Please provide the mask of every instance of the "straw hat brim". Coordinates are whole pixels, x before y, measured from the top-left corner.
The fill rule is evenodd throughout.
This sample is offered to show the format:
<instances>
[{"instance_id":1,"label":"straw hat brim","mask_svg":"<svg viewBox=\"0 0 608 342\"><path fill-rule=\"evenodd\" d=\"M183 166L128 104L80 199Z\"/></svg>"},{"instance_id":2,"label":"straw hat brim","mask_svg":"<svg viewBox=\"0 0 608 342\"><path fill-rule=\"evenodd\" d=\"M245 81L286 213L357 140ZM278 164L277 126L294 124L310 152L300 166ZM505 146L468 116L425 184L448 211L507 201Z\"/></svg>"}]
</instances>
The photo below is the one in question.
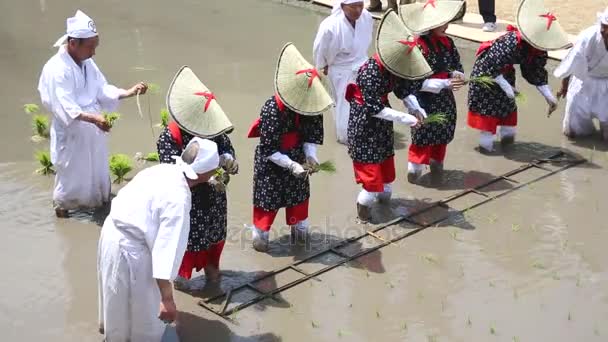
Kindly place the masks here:
<instances>
[{"instance_id":1,"label":"straw hat brim","mask_svg":"<svg viewBox=\"0 0 608 342\"><path fill-rule=\"evenodd\" d=\"M451 22L457 17L464 5L464 1L450 0L437 1L433 3L412 3L399 6L399 15L406 27L412 32L418 34L440 27Z\"/></svg>"},{"instance_id":2,"label":"straw hat brim","mask_svg":"<svg viewBox=\"0 0 608 342\"><path fill-rule=\"evenodd\" d=\"M389 9L382 18L379 26L376 38L376 46L378 54L385 68L395 75L407 79L420 79L425 78L432 74L432 70L421 51L415 42L415 38L408 30L394 10Z\"/></svg>"},{"instance_id":3,"label":"straw hat brim","mask_svg":"<svg viewBox=\"0 0 608 342\"><path fill-rule=\"evenodd\" d=\"M194 136L206 138L212 138L222 134L231 132L234 128L232 124L211 92L199 79L189 67L184 66L175 74L168 91L166 100L167 108L173 120L183 129Z\"/></svg>"},{"instance_id":4,"label":"straw hat brim","mask_svg":"<svg viewBox=\"0 0 608 342\"><path fill-rule=\"evenodd\" d=\"M552 19L550 29L547 29L550 19L543 17L552 15L544 6L543 0L522 0L519 5L516 18L518 28L523 38L532 46L540 50L548 51L565 49L571 47L572 43L568 40L568 35L557 20Z\"/></svg>"},{"instance_id":5,"label":"straw hat brim","mask_svg":"<svg viewBox=\"0 0 608 342\"><path fill-rule=\"evenodd\" d=\"M287 43L281 51L277 64L275 76L275 90L279 97L286 107L299 114L306 115L319 115L326 111L333 105L333 101L322 79L323 75L315 69L313 65L306 60L292 43Z\"/></svg>"}]
</instances>

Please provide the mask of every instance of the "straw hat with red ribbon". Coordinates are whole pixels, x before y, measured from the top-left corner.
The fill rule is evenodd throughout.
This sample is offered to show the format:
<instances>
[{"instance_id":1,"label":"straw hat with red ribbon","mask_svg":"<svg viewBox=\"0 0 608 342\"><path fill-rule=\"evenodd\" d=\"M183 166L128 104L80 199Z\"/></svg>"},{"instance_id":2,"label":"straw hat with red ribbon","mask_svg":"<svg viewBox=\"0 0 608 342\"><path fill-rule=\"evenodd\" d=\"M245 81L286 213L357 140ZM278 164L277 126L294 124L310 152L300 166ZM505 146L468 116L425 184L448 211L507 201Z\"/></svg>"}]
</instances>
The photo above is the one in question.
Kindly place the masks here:
<instances>
[{"instance_id":1,"label":"straw hat with red ribbon","mask_svg":"<svg viewBox=\"0 0 608 342\"><path fill-rule=\"evenodd\" d=\"M545 8L543 0L522 0L518 8L517 15L517 25L522 36L530 45L540 50L546 51L566 49L572 46L567 34L560 24L555 14Z\"/></svg>"}]
</instances>

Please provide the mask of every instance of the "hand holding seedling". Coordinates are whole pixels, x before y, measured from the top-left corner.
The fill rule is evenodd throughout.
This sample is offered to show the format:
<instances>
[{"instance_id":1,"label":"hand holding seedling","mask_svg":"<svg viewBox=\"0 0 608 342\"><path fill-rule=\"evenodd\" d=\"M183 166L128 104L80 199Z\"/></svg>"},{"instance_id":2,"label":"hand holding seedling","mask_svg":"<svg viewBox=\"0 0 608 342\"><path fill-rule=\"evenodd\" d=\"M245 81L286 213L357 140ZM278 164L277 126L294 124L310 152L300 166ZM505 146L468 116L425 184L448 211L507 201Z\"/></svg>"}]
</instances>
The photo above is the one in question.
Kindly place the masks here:
<instances>
[{"instance_id":1,"label":"hand holding seedling","mask_svg":"<svg viewBox=\"0 0 608 342\"><path fill-rule=\"evenodd\" d=\"M465 80L462 78L457 76L457 77L452 78L448 81L450 82L449 89L453 91L457 91L458 90L465 85Z\"/></svg>"},{"instance_id":2,"label":"hand holding seedling","mask_svg":"<svg viewBox=\"0 0 608 342\"><path fill-rule=\"evenodd\" d=\"M131 97L137 95L141 95L145 94L148 89L148 85L142 82L139 82L128 90L127 93L127 97Z\"/></svg>"}]
</instances>

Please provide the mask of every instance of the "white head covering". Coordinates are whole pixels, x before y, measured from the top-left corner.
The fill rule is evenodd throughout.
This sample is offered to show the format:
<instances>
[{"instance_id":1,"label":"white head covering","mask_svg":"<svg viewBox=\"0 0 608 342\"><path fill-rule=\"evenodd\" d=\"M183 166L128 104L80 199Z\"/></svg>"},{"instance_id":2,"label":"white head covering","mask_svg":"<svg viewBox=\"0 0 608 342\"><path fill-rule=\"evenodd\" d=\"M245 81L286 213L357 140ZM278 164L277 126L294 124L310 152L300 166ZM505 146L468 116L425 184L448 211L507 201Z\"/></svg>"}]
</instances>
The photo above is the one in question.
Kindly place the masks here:
<instances>
[{"instance_id":1,"label":"white head covering","mask_svg":"<svg viewBox=\"0 0 608 342\"><path fill-rule=\"evenodd\" d=\"M606 8L606 9L603 13L599 13L597 14L599 22L605 25L608 25L608 8Z\"/></svg>"},{"instance_id":2,"label":"white head covering","mask_svg":"<svg viewBox=\"0 0 608 342\"><path fill-rule=\"evenodd\" d=\"M341 5L344 4L350 4L355 3L364 2L364 0L334 0L334 4L333 6L332 13L330 14L334 15L342 11Z\"/></svg>"},{"instance_id":3,"label":"white head covering","mask_svg":"<svg viewBox=\"0 0 608 342\"><path fill-rule=\"evenodd\" d=\"M68 37L79 38L84 39L94 37L98 35L97 30L95 24L91 18L78 9L74 17L67 18L66 23L66 34L57 40L53 47L58 47L66 43Z\"/></svg>"},{"instance_id":4,"label":"white head covering","mask_svg":"<svg viewBox=\"0 0 608 342\"><path fill-rule=\"evenodd\" d=\"M192 143L198 143L199 147L198 153L191 165L184 162L181 156L172 156L176 161L176 165L180 167L186 176L190 179L196 180L198 178L198 174L206 173L219 167L219 158L217 144L211 140L194 137L188 144L184 150L185 152Z\"/></svg>"}]
</instances>

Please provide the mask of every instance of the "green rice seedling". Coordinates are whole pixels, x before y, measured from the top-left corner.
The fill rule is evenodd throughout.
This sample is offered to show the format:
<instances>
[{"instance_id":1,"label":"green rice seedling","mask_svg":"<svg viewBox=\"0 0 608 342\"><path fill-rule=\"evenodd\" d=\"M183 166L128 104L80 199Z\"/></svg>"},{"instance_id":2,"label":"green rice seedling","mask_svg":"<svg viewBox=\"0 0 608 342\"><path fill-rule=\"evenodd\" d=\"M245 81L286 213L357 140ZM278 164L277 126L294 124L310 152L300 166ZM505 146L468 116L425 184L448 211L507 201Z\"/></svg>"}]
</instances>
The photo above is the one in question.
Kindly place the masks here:
<instances>
[{"instance_id":1,"label":"green rice seedling","mask_svg":"<svg viewBox=\"0 0 608 342\"><path fill-rule=\"evenodd\" d=\"M113 154L110 158L109 164L110 166L110 170L111 174L115 176L114 183L119 184L125 180L125 176L133 169L133 165L131 159L127 155L123 154Z\"/></svg>"},{"instance_id":2,"label":"green rice seedling","mask_svg":"<svg viewBox=\"0 0 608 342\"><path fill-rule=\"evenodd\" d=\"M335 173L336 171L335 163L333 161L329 160L319 164L318 169L318 171L330 173Z\"/></svg>"},{"instance_id":3,"label":"green rice seedling","mask_svg":"<svg viewBox=\"0 0 608 342\"><path fill-rule=\"evenodd\" d=\"M112 128L115 122L120 119L121 115L120 114L116 112L111 112L113 113L106 113L104 114L104 118L107 122L110 128Z\"/></svg>"},{"instance_id":4,"label":"green rice seedling","mask_svg":"<svg viewBox=\"0 0 608 342\"><path fill-rule=\"evenodd\" d=\"M155 83L148 83L148 90L147 90L150 94L155 95L159 94L161 89L160 85L159 85Z\"/></svg>"},{"instance_id":5,"label":"green rice seedling","mask_svg":"<svg viewBox=\"0 0 608 342\"><path fill-rule=\"evenodd\" d=\"M379 318L381 317L381 315L379 311L377 309L376 312L376 317Z\"/></svg>"},{"instance_id":6,"label":"green rice seedling","mask_svg":"<svg viewBox=\"0 0 608 342\"><path fill-rule=\"evenodd\" d=\"M319 326L319 324L313 320L311 320L311 324L312 328L318 328Z\"/></svg>"},{"instance_id":7,"label":"green rice seedling","mask_svg":"<svg viewBox=\"0 0 608 342\"><path fill-rule=\"evenodd\" d=\"M430 253L427 254L422 256L422 259L430 263L437 264L438 262L438 260L436 256Z\"/></svg>"},{"instance_id":8,"label":"green rice seedling","mask_svg":"<svg viewBox=\"0 0 608 342\"><path fill-rule=\"evenodd\" d=\"M159 162L159 156L158 152L150 152L143 158L145 161L152 162Z\"/></svg>"},{"instance_id":9,"label":"green rice seedling","mask_svg":"<svg viewBox=\"0 0 608 342\"><path fill-rule=\"evenodd\" d=\"M484 88L488 89L492 89L492 88L496 83L496 81L490 76L477 76L479 77L474 77L469 79L466 83L471 83L476 84Z\"/></svg>"},{"instance_id":10,"label":"green rice seedling","mask_svg":"<svg viewBox=\"0 0 608 342\"><path fill-rule=\"evenodd\" d=\"M424 120L424 124L445 124L449 122L448 118L446 114L441 112L437 112L439 113L433 113L428 115Z\"/></svg>"},{"instance_id":11,"label":"green rice seedling","mask_svg":"<svg viewBox=\"0 0 608 342\"><path fill-rule=\"evenodd\" d=\"M159 122L156 126L164 129L167 128L168 125L170 120L170 116L169 112L166 108L162 108L160 112L160 124Z\"/></svg>"},{"instance_id":12,"label":"green rice seedling","mask_svg":"<svg viewBox=\"0 0 608 342\"><path fill-rule=\"evenodd\" d=\"M467 319L467 326L471 327L472 325L472 321L470 316L468 316Z\"/></svg>"},{"instance_id":13,"label":"green rice seedling","mask_svg":"<svg viewBox=\"0 0 608 342\"><path fill-rule=\"evenodd\" d=\"M523 93L518 91L518 92L515 93L515 100L517 104L522 104L522 105L526 103L527 101L527 96Z\"/></svg>"},{"instance_id":14,"label":"green rice seedling","mask_svg":"<svg viewBox=\"0 0 608 342\"><path fill-rule=\"evenodd\" d=\"M518 232L520 230L520 226L517 224L512 224L511 228L513 232Z\"/></svg>"},{"instance_id":15,"label":"green rice seedling","mask_svg":"<svg viewBox=\"0 0 608 342\"><path fill-rule=\"evenodd\" d=\"M494 325L494 324L493 322L490 326L490 332L492 335L496 335L496 329Z\"/></svg>"},{"instance_id":16,"label":"green rice seedling","mask_svg":"<svg viewBox=\"0 0 608 342\"><path fill-rule=\"evenodd\" d=\"M37 151L35 154L36 161L37 159L41 166L40 168L36 170L36 173L43 175L47 175L54 174L55 170L53 169L53 165L51 161L50 152L48 151Z\"/></svg>"},{"instance_id":17,"label":"green rice seedling","mask_svg":"<svg viewBox=\"0 0 608 342\"><path fill-rule=\"evenodd\" d=\"M488 222L492 224L496 222L498 219L497 215L493 214L488 217Z\"/></svg>"},{"instance_id":18,"label":"green rice seedling","mask_svg":"<svg viewBox=\"0 0 608 342\"><path fill-rule=\"evenodd\" d=\"M545 268L546 270L546 266L539 261L536 261L531 265L535 268L544 270Z\"/></svg>"},{"instance_id":19,"label":"green rice seedling","mask_svg":"<svg viewBox=\"0 0 608 342\"><path fill-rule=\"evenodd\" d=\"M40 110L39 106L35 104L25 104L24 107L24 111L28 114L34 114L39 112Z\"/></svg>"},{"instance_id":20,"label":"green rice seedling","mask_svg":"<svg viewBox=\"0 0 608 342\"><path fill-rule=\"evenodd\" d=\"M45 115L36 114L32 118L32 128L34 134L31 139L35 142L39 142L50 137L50 127L49 118Z\"/></svg>"}]
</instances>

